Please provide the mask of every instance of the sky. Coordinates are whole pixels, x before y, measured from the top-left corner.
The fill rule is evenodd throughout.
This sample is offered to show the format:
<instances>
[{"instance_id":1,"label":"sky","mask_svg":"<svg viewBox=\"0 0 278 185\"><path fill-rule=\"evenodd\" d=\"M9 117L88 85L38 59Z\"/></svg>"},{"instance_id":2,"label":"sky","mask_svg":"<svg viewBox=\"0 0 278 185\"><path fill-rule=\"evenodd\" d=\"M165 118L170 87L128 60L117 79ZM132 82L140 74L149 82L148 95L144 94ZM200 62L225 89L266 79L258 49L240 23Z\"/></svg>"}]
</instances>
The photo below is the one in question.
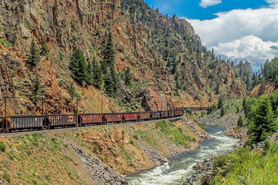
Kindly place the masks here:
<instances>
[{"instance_id":1,"label":"sky","mask_svg":"<svg viewBox=\"0 0 278 185\"><path fill-rule=\"evenodd\" d=\"M265 61L267 59L271 60L278 55L278 0L145 0L153 8L159 8L160 12L171 16L175 14L181 18L185 19L194 27L195 31L201 38L203 45L207 45L208 49L213 49L218 55L238 61L241 60L250 62L254 70L258 70Z\"/></svg>"}]
</instances>

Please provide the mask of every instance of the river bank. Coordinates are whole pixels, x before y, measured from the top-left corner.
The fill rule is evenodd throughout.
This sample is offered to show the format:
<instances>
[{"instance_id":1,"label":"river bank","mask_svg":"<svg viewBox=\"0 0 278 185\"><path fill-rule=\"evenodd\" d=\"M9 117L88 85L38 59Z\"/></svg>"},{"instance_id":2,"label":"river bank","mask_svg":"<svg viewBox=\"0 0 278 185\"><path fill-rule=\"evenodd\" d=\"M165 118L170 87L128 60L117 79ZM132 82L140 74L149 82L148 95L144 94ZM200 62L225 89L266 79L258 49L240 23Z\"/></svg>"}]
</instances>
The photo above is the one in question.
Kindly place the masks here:
<instances>
[{"instance_id":1,"label":"river bank","mask_svg":"<svg viewBox=\"0 0 278 185\"><path fill-rule=\"evenodd\" d=\"M206 130L212 137L212 139L204 141L200 143L200 148L193 152L189 152L177 157L172 158L166 163L161 166L155 168L151 170L139 173L128 175L127 177L129 184L133 185L142 184L144 185L151 184L175 185L182 184L184 181L186 179L192 175L196 174L192 167L197 163L214 156L220 155L233 150L233 147L238 140L233 138L228 137L223 134L224 129L226 128L220 127L211 126L206 128Z\"/></svg>"},{"instance_id":2,"label":"river bank","mask_svg":"<svg viewBox=\"0 0 278 185\"><path fill-rule=\"evenodd\" d=\"M180 155L184 153L196 150L200 147L199 143L205 140L209 139L209 135L195 123L186 121L185 119L180 119L171 121L159 121L152 122L114 125L95 127L74 129L58 130L6 135L0 137L1 146L3 150L0 154L1 159L0 164L1 168L0 177L4 175L7 179L0 179L0 182L8 182L12 184L30 184L38 182L49 184L126 184L127 182L123 175L151 169L164 164L168 162L170 158Z\"/></svg>"}]
</instances>

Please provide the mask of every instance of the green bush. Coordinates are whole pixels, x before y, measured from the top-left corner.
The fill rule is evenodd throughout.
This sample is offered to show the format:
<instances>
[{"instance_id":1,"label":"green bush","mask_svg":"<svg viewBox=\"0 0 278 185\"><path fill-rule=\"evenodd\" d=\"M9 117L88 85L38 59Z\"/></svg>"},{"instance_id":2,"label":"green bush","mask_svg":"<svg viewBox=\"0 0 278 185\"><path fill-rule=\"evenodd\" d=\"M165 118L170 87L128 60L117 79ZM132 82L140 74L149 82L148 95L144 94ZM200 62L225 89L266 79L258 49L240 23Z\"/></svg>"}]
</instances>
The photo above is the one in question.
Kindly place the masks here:
<instances>
[{"instance_id":1,"label":"green bush","mask_svg":"<svg viewBox=\"0 0 278 185\"><path fill-rule=\"evenodd\" d=\"M10 183L10 176L5 170L4 173L2 177L9 183Z\"/></svg>"},{"instance_id":2,"label":"green bush","mask_svg":"<svg viewBox=\"0 0 278 185\"><path fill-rule=\"evenodd\" d=\"M5 152L6 150L6 146L1 140L0 145L0 150L1 152Z\"/></svg>"},{"instance_id":3,"label":"green bush","mask_svg":"<svg viewBox=\"0 0 278 185\"><path fill-rule=\"evenodd\" d=\"M242 127L243 125L243 119L241 115L240 114L237 124L238 127Z\"/></svg>"},{"instance_id":4,"label":"green bush","mask_svg":"<svg viewBox=\"0 0 278 185\"><path fill-rule=\"evenodd\" d=\"M228 164L229 160L229 159L228 155L222 155L216 158L215 159L213 163L214 168L221 168Z\"/></svg>"}]
</instances>

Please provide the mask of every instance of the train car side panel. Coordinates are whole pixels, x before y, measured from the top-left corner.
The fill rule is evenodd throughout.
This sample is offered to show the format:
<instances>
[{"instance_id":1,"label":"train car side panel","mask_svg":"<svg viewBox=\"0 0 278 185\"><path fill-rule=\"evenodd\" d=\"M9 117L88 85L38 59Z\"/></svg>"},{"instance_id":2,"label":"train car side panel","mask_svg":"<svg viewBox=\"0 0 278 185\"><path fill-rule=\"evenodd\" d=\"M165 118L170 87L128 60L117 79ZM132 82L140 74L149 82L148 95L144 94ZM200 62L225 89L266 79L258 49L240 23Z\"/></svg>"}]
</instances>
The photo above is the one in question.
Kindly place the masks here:
<instances>
[{"instance_id":1,"label":"train car side panel","mask_svg":"<svg viewBox=\"0 0 278 185\"><path fill-rule=\"evenodd\" d=\"M81 119L80 125L81 124L99 124L103 122L103 114L81 114L79 115Z\"/></svg>"},{"instance_id":2,"label":"train car side panel","mask_svg":"<svg viewBox=\"0 0 278 185\"><path fill-rule=\"evenodd\" d=\"M12 116L9 123L9 129L12 130L30 129L37 128L43 128L44 124L45 117L43 116Z\"/></svg>"},{"instance_id":3,"label":"train car side panel","mask_svg":"<svg viewBox=\"0 0 278 185\"><path fill-rule=\"evenodd\" d=\"M150 120L151 118L151 113L149 112L140 112L139 115L140 120Z\"/></svg>"},{"instance_id":4,"label":"train car side panel","mask_svg":"<svg viewBox=\"0 0 278 185\"><path fill-rule=\"evenodd\" d=\"M47 116L47 118L49 122L49 126L52 127L70 126L75 126L77 122L77 117L74 115L49 115L51 116Z\"/></svg>"},{"instance_id":5,"label":"train car side panel","mask_svg":"<svg viewBox=\"0 0 278 185\"><path fill-rule=\"evenodd\" d=\"M166 111L161 111L161 118L168 118L168 112Z\"/></svg>"},{"instance_id":6,"label":"train car side panel","mask_svg":"<svg viewBox=\"0 0 278 185\"><path fill-rule=\"evenodd\" d=\"M138 119L139 114L137 113L124 113L124 120L127 121L137 121Z\"/></svg>"},{"instance_id":7,"label":"train car side panel","mask_svg":"<svg viewBox=\"0 0 278 185\"><path fill-rule=\"evenodd\" d=\"M174 112L175 116L177 117L178 116L182 116L184 114L182 109L176 109Z\"/></svg>"},{"instance_id":8,"label":"train car side panel","mask_svg":"<svg viewBox=\"0 0 278 185\"><path fill-rule=\"evenodd\" d=\"M160 111L155 111L157 112L151 112L151 118L154 119L159 119L160 117Z\"/></svg>"},{"instance_id":9,"label":"train car side panel","mask_svg":"<svg viewBox=\"0 0 278 185\"><path fill-rule=\"evenodd\" d=\"M105 120L107 123L118 122L122 122L123 120L123 113L116 113L112 114L104 114Z\"/></svg>"}]
</instances>

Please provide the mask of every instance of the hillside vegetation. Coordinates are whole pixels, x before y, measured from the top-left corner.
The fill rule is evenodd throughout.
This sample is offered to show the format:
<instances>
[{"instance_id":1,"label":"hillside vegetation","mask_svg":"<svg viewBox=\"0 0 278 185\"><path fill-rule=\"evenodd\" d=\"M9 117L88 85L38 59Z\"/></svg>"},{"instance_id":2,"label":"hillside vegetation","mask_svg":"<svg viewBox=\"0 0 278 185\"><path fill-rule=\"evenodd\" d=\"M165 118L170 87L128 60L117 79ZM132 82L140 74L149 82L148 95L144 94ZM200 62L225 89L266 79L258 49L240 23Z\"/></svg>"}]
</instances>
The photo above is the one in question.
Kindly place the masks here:
<instances>
[{"instance_id":1,"label":"hillside vegetation","mask_svg":"<svg viewBox=\"0 0 278 185\"><path fill-rule=\"evenodd\" d=\"M0 183L13 184L96 184L124 184L125 180L120 174L136 173L137 172L150 169L162 164L167 161L169 157L176 156L188 151L193 151L199 147L198 142L203 141L209 137L206 132L193 123L189 126L181 120L174 122L162 121L158 122L109 126L63 130L47 131L40 133L27 133L15 134L11 136L0 136Z\"/></svg>"},{"instance_id":2,"label":"hillside vegetation","mask_svg":"<svg viewBox=\"0 0 278 185\"><path fill-rule=\"evenodd\" d=\"M202 46L200 38L188 22L175 16L170 17L160 14L158 10L153 10L142 0L112 0L104 1L100 0L92 1L83 0L75 1L71 0L66 2L60 0L26 1L22 0L18 1L8 0L0 4L0 62L0 83L4 92L0 94L1 98L6 93L13 98L8 100L9 114L30 113L41 113L41 98L45 97L45 110L49 113L66 113L76 111L76 99L80 97L80 111L85 112L100 112L102 103L106 112L145 110L165 109L169 107L180 106L206 106L215 102L221 95L225 98L247 97L252 81L252 69L248 63L241 63L235 66L233 62L221 60L211 51Z\"/></svg>"},{"instance_id":3,"label":"hillside vegetation","mask_svg":"<svg viewBox=\"0 0 278 185\"><path fill-rule=\"evenodd\" d=\"M231 154L221 156L215 159L214 163L214 167L216 170L217 176L212 180L211 180L210 184L220 185L225 184L225 185L238 184L242 184L263 185L261 184L269 185L273 184L273 185L278 183L278 165L277 161L278 157L278 141L274 142L269 148L265 148L265 151L253 151L252 153L249 147L237 150Z\"/></svg>"}]
</instances>

